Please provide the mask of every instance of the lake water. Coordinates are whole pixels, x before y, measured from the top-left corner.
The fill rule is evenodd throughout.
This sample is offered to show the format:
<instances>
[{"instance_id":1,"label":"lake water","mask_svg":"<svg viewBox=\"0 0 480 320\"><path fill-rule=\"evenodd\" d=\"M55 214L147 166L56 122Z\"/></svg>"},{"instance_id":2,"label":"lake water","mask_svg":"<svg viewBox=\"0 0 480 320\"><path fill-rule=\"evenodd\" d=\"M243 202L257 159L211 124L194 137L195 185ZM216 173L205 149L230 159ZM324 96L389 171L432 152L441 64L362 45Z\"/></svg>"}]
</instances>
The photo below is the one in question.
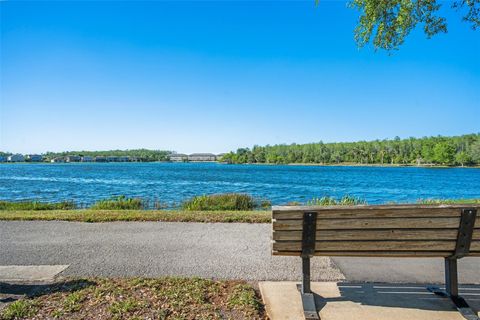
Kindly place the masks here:
<instances>
[{"instance_id":1,"label":"lake water","mask_svg":"<svg viewBox=\"0 0 480 320\"><path fill-rule=\"evenodd\" d=\"M178 203L185 199L195 195L231 192L249 193L259 198L271 200L273 204L284 204L291 201L304 202L315 197L353 195L365 199L372 204L384 203L389 201L412 202L422 198L480 198L480 169L470 168L429 168L316 166L228 165L212 163L76 163L72 164L0 164L0 200L18 201L25 200L53 201L71 200L83 205L91 204L97 200L119 195L137 197L169 204Z\"/></svg>"}]
</instances>

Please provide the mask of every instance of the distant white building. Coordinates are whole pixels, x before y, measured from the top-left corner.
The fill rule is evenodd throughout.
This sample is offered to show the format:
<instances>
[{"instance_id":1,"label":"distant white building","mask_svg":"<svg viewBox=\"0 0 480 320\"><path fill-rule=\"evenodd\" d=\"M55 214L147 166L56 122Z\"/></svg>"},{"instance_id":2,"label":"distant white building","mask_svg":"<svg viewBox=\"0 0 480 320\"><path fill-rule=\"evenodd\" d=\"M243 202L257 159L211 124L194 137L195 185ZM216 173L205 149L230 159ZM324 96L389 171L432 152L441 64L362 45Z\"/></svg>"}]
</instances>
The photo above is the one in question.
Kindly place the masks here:
<instances>
[{"instance_id":1,"label":"distant white building","mask_svg":"<svg viewBox=\"0 0 480 320\"><path fill-rule=\"evenodd\" d=\"M93 162L94 158L93 160L93 157L89 156L83 156L81 159L82 162Z\"/></svg>"},{"instance_id":2,"label":"distant white building","mask_svg":"<svg viewBox=\"0 0 480 320\"><path fill-rule=\"evenodd\" d=\"M31 154L26 156L26 160L32 162L39 162L43 161L43 157L40 155L35 154Z\"/></svg>"},{"instance_id":3,"label":"distant white building","mask_svg":"<svg viewBox=\"0 0 480 320\"><path fill-rule=\"evenodd\" d=\"M66 160L62 157L56 157L52 159L49 161L52 163L64 163L65 161Z\"/></svg>"},{"instance_id":4,"label":"distant white building","mask_svg":"<svg viewBox=\"0 0 480 320\"><path fill-rule=\"evenodd\" d=\"M173 162L183 162L188 160L188 155L184 154L170 154L169 156L169 160Z\"/></svg>"},{"instance_id":5,"label":"distant white building","mask_svg":"<svg viewBox=\"0 0 480 320\"><path fill-rule=\"evenodd\" d=\"M188 161L207 161L205 162L212 161L216 161L216 155L209 153L193 153L195 154L190 154L188 157Z\"/></svg>"},{"instance_id":6,"label":"distant white building","mask_svg":"<svg viewBox=\"0 0 480 320\"><path fill-rule=\"evenodd\" d=\"M10 162L24 162L25 160L24 156L20 154L13 154L15 155L11 155L7 157L7 161Z\"/></svg>"},{"instance_id":7,"label":"distant white building","mask_svg":"<svg viewBox=\"0 0 480 320\"><path fill-rule=\"evenodd\" d=\"M66 162L79 162L81 161L81 157L76 155L69 155L71 156L66 156L65 159Z\"/></svg>"}]
</instances>

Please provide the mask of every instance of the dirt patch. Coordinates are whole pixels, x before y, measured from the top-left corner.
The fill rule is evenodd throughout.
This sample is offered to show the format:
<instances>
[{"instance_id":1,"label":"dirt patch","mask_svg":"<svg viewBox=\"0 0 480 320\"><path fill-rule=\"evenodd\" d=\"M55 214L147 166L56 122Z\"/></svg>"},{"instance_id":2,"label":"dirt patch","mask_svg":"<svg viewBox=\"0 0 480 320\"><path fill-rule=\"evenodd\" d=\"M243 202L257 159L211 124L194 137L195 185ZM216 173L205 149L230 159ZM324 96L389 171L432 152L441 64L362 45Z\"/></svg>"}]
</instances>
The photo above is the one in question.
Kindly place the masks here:
<instances>
[{"instance_id":1,"label":"dirt patch","mask_svg":"<svg viewBox=\"0 0 480 320\"><path fill-rule=\"evenodd\" d=\"M4 292L18 295L24 292L24 298L8 303L0 312L0 320L27 319L182 319L266 319L264 309L258 294L252 285L243 281L220 281L197 278L164 277L153 279L144 278L116 279L91 278L87 279L69 279L35 288L10 286L2 286Z\"/></svg>"}]
</instances>

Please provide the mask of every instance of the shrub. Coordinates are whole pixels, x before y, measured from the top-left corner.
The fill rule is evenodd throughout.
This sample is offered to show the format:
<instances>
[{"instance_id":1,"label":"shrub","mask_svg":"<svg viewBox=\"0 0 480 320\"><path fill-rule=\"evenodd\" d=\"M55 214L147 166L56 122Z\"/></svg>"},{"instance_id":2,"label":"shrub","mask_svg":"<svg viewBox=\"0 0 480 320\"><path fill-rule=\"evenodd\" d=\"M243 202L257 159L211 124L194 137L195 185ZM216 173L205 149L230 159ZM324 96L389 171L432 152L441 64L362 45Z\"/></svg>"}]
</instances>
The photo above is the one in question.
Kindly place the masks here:
<instances>
[{"instance_id":1,"label":"shrub","mask_svg":"<svg viewBox=\"0 0 480 320\"><path fill-rule=\"evenodd\" d=\"M480 199L421 199L417 201L420 204L480 204Z\"/></svg>"},{"instance_id":2,"label":"shrub","mask_svg":"<svg viewBox=\"0 0 480 320\"><path fill-rule=\"evenodd\" d=\"M11 202L5 201L0 201L0 210L71 210L76 208L75 203L70 201L66 201L54 203L41 202L35 201Z\"/></svg>"},{"instance_id":3,"label":"shrub","mask_svg":"<svg viewBox=\"0 0 480 320\"><path fill-rule=\"evenodd\" d=\"M144 208L144 204L142 200L137 198L127 198L126 196L122 195L123 196L113 197L110 199L99 200L90 207L90 209L103 210L136 210Z\"/></svg>"},{"instance_id":4,"label":"shrub","mask_svg":"<svg viewBox=\"0 0 480 320\"><path fill-rule=\"evenodd\" d=\"M347 195L340 198L342 199L337 199L333 197L328 197L328 196L320 198L315 198L311 200L307 201L307 205L312 206L324 206L345 205L355 205L366 204L368 203L364 200L357 197Z\"/></svg>"},{"instance_id":5,"label":"shrub","mask_svg":"<svg viewBox=\"0 0 480 320\"><path fill-rule=\"evenodd\" d=\"M213 211L220 210L240 210L244 211L253 210L254 208L259 206L255 201L253 197L247 194L228 193L226 194L219 194L196 196L183 202L182 205L182 209L192 211L205 211L209 210Z\"/></svg>"}]
</instances>

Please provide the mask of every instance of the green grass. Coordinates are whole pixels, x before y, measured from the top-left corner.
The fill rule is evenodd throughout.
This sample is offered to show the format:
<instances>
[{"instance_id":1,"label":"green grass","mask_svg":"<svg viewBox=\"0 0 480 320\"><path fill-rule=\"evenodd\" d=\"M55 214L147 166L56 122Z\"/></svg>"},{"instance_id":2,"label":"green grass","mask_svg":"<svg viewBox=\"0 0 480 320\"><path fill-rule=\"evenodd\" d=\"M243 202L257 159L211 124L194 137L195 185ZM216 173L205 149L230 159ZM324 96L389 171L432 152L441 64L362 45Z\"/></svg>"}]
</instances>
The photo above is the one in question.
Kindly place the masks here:
<instances>
[{"instance_id":1,"label":"green grass","mask_svg":"<svg viewBox=\"0 0 480 320\"><path fill-rule=\"evenodd\" d=\"M35 314L37 310L35 302L31 300L18 300L5 307L0 313L0 320L6 320L23 319L31 317Z\"/></svg>"},{"instance_id":2,"label":"green grass","mask_svg":"<svg viewBox=\"0 0 480 320\"><path fill-rule=\"evenodd\" d=\"M0 220L58 220L69 221L92 222L129 221L154 221L177 222L233 222L256 223L268 223L272 220L270 211L193 211L171 210L96 210L86 209L84 210L62 210L40 211L21 210L5 211L0 211Z\"/></svg>"},{"instance_id":3,"label":"green grass","mask_svg":"<svg viewBox=\"0 0 480 320\"><path fill-rule=\"evenodd\" d=\"M110 199L100 200L93 204L89 209L98 210L135 210L144 209L144 204L142 200L137 198L128 198L122 195L123 196L114 197Z\"/></svg>"},{"instance_id":4,"label":"green grass","mask_svg":"<svg viewBox=\"0 0 480 320\"><path fill-rule=\"evenodd\" d=\"M0 220L57 220L68 221L91 222L132 221L153 221L176 222L202 222L213 223L217 222L262 223L271 223L271 210L224 210L202 211L178 210L127 210L123 209L111 210L84 209L68 210L23 210L5 209L0 211ZM366 204L366 202L360 199L352 197L344 197L338 200L330 197L324 197L311 200L306 205L324 206L333 205L347 205ZM460 199L456 200L442 199L428 199L424 200L419 200L417 204L480 204L480 199ZM300 205L297 203L291 203L294 205Z\"/></svg>"},{"instance_id":5,"label":"green grass","mask_svg":"<svg viewBox=\"0 0 480 320\"><path fill-rule=\"evenodd\" d=\"M311 200L307 201L306 205L311 206L322 206L343 205L357 205L366 204L368 203L364 200L357 197L346 195L339 199L337 199L333 197L329 197L315 198Z\"/></svg>"},{"instance_id":6,"label":"green grass","mask_svg":"<svg viewBox=\"0 0 480 320\"><path fill-rule=\"evenodd\" d=\"M418 200L419 205L420 204L480 204L480 199L422 199Z\"/></svg>"},{"instance_id":7,"label":"green grass","mask_svg":"<svg viewBox=\"0 0 480 320\"><path fill-rule=\"evenodd\" d=\"M69 201L60 202L54 203L50 203L34 201L12 202L4 201L0 201L0 210L71 210L76 208L76 206L73 202Z\"/></svg>"},{"instance_id":8,"label":"green grass","mask_svg":"<svg viewBox=\"0 0 480 320\"><path fill-rule=\"evenodd\" d=\"M47 286L35 296L28 299L19 300L10 304L0 312L0 320L27 319L51 319L55 318L70 319L181 319L266 319L262 303L252 285L244 281L225 281L197 278L172 277L152 278L107 279L96 278L61 281ZM79 281L83 286L76 285Z\"/></svg>"},{"instance_id":9,"label":"green grass","mask_svg":"<svg viewBox=\"0 0 480 320\"><path fill-rule=\"evenodd\" d=\"M192 211L210 211L233 210L246 211L258 208L267 208L271 205L269 201L257 201L249 194L227 193L225 194L219 194L196 196L183 202L182 207L183 210Z\"/></svg>"}]
</instances>

